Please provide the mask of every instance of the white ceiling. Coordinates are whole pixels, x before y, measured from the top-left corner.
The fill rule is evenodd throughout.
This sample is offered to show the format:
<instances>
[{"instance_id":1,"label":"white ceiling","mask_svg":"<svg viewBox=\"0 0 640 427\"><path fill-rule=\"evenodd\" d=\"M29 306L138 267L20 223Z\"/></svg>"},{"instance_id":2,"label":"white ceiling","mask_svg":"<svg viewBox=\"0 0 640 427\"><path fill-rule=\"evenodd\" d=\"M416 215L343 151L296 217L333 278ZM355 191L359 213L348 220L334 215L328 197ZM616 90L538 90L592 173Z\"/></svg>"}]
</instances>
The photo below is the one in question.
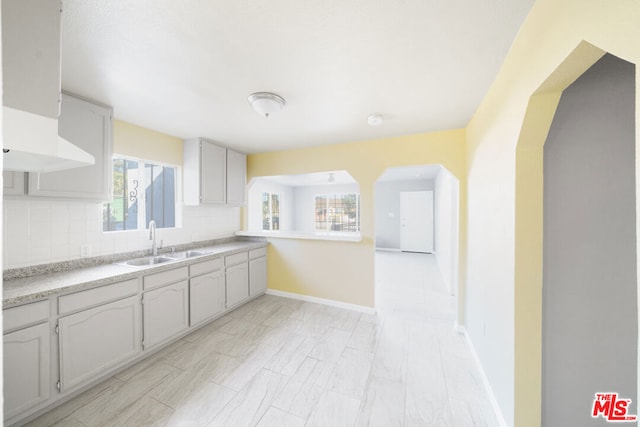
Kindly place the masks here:
<instances>
[{"instance_id":1,"label":"white ceiling","mask_svg":"<svg viewBox=\"0 0 640 427\"><path fill-rule=\"evenodd\" d=\"M62 23L62 89L114 106L115 118L182 138L204 136L249 153L362 140L464 127L486 93L534 0L189 0L65 0ZM248 94L258 91L273 91L287 99L286 109L267 119L254 113L247 101ZM379 127L367 126L367 115L381 112L385 122Z\"/></svg>"}]
</instances>

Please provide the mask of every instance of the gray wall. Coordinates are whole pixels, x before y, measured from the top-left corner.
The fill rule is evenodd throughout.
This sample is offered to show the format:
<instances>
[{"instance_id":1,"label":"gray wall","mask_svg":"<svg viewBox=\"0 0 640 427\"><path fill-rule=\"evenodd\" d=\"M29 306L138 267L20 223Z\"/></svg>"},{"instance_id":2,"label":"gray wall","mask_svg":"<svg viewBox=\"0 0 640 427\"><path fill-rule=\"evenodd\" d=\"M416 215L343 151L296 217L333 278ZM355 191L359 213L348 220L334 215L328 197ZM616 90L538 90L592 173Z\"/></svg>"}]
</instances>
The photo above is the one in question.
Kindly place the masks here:
<instances>
[{"instance_id":1,"label":"gray wall","mask_svg":"<svg viewBox=\"0 0 640 427\"><path fill-rule=\"evenodd\" d=\"M434 190L434 180L413 180L411 181L376 182L375 187L375 228L376 248L393 249L400 249L401 245L400 236L400 191L409 191Z\"/></svg>"},{"instance_id":2,"label":"gray wall","mask_svg":"<svg viewBox=\"0 0 640 427\"><path fill-rule=\"evenodd\" d=\"M544 426L580 426L607 425L602 418L595 420L590 417L595 392L614 391L634 400L631 414L637 413L637 304L635 203L634 66L607 54L563 93L544 148L544 224L542 421Z\"/></svg>"}]
</instances>

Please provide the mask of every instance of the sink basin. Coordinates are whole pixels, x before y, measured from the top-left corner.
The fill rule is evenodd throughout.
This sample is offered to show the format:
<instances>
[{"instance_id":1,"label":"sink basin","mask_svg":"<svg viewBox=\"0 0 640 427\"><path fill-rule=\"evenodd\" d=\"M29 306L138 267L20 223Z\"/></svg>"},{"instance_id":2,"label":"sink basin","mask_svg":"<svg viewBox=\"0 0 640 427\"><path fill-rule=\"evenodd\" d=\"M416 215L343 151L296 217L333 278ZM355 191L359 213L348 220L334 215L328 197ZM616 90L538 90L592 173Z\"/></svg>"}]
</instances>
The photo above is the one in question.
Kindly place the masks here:
<instances>
[{"instance_id":1,"label":"sink basin","mask_svg":"<svg viewBox=\"0 0 640 427\"><path fill-rule=\"evenodd\" d=\"M132 266L144 266L160 264L173 261L177 260L174 258L164 256L149 256L151 257L146 257L129 260L118 263L119 264L127 265Z\"/></svg>"},{"instance_id":2,"label":"sink basin","mask_svg":"<svg viewBox=\"0 0 640 427\"><path fill-rule=\"evenodd\" d=\"M208 254L205 252L194 250L189 250L187 251L175 254L174 256L178 258L190 258L204 255Z\"/></svg>"}]
</instances>

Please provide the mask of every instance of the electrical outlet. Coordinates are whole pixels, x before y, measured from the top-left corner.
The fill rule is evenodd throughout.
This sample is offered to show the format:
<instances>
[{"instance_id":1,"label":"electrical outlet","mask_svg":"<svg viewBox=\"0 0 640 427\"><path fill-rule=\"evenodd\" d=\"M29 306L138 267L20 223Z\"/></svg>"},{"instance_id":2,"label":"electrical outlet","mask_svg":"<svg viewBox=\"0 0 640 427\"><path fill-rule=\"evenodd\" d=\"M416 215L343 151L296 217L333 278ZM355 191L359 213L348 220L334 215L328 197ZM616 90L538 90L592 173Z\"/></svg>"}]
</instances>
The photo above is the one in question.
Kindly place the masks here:
<instances>
[{"instance_id":1,"label":"electrical outlet","mask_svg":"<svg viewBox=\"0 0 640 427\"><path fill-rule=\"evenodd\" d=\"M90 245L86 244L80 246L80 253L81 257L85 258L91 256L91 249Z\"/></svg>"}]
</instances>

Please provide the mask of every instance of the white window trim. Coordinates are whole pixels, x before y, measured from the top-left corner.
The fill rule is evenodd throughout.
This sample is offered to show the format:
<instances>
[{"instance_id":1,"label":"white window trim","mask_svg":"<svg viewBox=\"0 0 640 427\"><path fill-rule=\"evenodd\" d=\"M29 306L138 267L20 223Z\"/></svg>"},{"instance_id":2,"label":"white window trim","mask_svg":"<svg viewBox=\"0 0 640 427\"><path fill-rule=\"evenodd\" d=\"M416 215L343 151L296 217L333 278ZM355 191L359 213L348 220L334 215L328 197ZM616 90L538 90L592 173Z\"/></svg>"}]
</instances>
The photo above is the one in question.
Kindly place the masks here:
<instances>
[{"instance_id":1,"label":"white window trim","mask_svg":"<svg viewBox=\"0 0 640 427\"><path fill-rule=\"evenodd\" d=\"M277 233L281 231L282 207L283 198L282 200L282 194L278 192L263 191L261 194L260 210L260 214L262 225L261 227L262 231L266 231L270 232ZM279 203L279 230L273 230L273 224L272 217L273 219L272 196L277 194ZM264 229L264 218L262 215L262 205L263 201L262 198L265 193L269 195L268 199L269 207L269 220L270 228L267 230Z\"/></svg>"},{"instance_id":2,"label":"white window trim","mask_svg":"<svg viewBox=\"0 0 640 427\"><path fill-rule=\"evenodd\" d=\"M314 219L313 217L314 231L317 233L342 235L347 234L361 234L360 193L354 192L338 192L336 193L318 193L314 195L313 202L313 211ZM316 198L323 196L339 196L343 197L346 195L357 195L356 210L358 217L357 224L358 222L358 230L352 231L336 231L324 229L320 229L316 228L316 223L315 219L316 211ZM327 198L327 212L329 207ZM328 229L329 221L326 222Z\"/></svg>"},{"instance_id":3,"label":"white window trim","mask_svg":"<svg viewBox=\"0 0 640 427\"><path fill-rule=\"evenodd\" d=\"M113 160L117 158L144 163L167 167L171 167L175 168L175 190L174 194L175 218L175 227L163 227L162 230L181 229L182 227L183 212L182 205L182 168L180 165L163 162L150 159L146 159L113 153L109 167L113 168ZM134 233L148 229L148 224L145 224L146 216L146 196L143 190L137 198L143 203L138 204L143 208L139 208L137 214L137 222L138 226L136 229L122 230L102 230L102 234L125 233ZM111 198L107 203L113 203L113 189L110 193ZM141 187L146 188L146 181ZM112 189L113 181L110 186Z\"/></svg>"}]
</instances>

